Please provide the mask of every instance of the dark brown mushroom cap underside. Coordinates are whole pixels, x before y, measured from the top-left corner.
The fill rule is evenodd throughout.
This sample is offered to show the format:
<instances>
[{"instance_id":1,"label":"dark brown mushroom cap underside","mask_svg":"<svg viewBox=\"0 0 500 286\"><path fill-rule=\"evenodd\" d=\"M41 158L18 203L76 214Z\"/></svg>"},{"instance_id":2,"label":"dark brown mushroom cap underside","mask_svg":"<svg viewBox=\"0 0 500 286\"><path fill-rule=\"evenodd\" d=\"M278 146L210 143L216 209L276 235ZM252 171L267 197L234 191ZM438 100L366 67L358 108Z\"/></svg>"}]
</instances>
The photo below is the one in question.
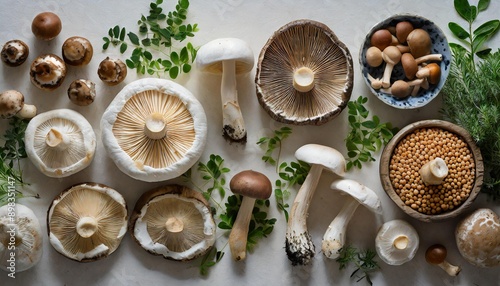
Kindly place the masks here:
<instances>
[{"instance_id":1,"label":"dark brown mushroom cap underside","mask_svg":"<svg viewBox=\"0 0 500 286\"><path fill-rule=\"evenodd\" d=\"M277 121L299 125L312 124L319 125L325 123L340 113L349 101L353 85L353 73L352 58L347 48L334 34L328 27L318 22L299 20L286 25L276 32L268 41L261 52L257 68L256 81L258 99L263 108ZM307 92L298 92L293 86L293 72L300 67L308 67L315 73L314 77L315 85L313 89Z\"/></svg>"}]
</instances>

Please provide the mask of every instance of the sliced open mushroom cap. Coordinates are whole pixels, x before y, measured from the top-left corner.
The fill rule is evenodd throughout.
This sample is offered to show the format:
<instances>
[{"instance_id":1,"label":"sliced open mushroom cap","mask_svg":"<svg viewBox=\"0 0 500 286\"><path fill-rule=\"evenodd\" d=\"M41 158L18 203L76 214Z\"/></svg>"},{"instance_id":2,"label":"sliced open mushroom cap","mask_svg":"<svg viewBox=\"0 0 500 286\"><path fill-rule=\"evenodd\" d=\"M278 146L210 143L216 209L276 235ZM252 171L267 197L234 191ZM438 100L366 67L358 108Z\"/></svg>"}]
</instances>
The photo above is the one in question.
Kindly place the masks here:
<instances>
[{"instance_id":1,"label":"sliced open mushroom cap","mask_svg":"<svg viewBox=\"0 0 500 286\"><path fill-rule=\"evenodd\" d=\"M127 208L125 200L119 192L105 185L94 183L84 183L70 187L54 199L48 210L47 224L50 242L56 251L69 258L81 262L90 262L106 257L117 249L127 229Z\"/></svg>"},{"instance_id":2,"label":"sliced open mushroom cap","mask_svg":"<svg viewBox=\"0 0 500 286\"><path fill-rule=\"evenodd\" d=\"M215 236L216 226L208 202L204 199L202 194L183 186L177 185L167 185L144 193L139 199L131 216L129 227L134 240L144 249L154 255L161 255L165 258L182 261L191 260L204 254L215 244Z\"/></svg>"},{"instance_id":3,"label":"sliced open mushroom cap","mask_svg":"<svg viewBox=\"0 0 500 286\"><path fill-rule=\"evenodd\" d=\"M40 224L38 219L31 209L21 204L17 203L14 207L10 205L5 205L0 208L0 269L12 273L24 271L36 265L39 261L42 255L43 250L42 243L43 242ZM12 253L15 253L14 260L14 266L11 265Z\"/></svg>"},{"instance_id":4,"label":"sliced open mushroom cap","mask_svg":"<svg viewBox=\"0 0 500 286\"><path fill-rule=\"evenodd\" d=\"M350 98L353 86L353 66L351 56L347 48L326 25L310 20L296 20L282 27L270 38L260 53L255 81L259 103L269 114L275 120L286 123L300 125L310 124L317 125L323 124L337 116L345 107Z\"/></svg>"},{"instance_id":5,"label":"sliced open mushroom cap","mask_svg":"<svg viewBox=\"0 0 500 286\"><path fill-rule=\"evenodd\" d=\"M31 161L41 172L50 177L54 177L59 178L68 176L78 172L87 167L92 161L94 157L96 146L96 138L92 127L88 121L78 112L68 109L57 109L36 115L29 123L25 132L25 146L28 157Z\"/></svg>"},{"instance_id":6,"label":"sliced open mushroom cap","mask_svg":"<svg viewBox=\"0 0 500 286\"><path fill-rule=\"evenodd\" d=\"M178 177L188 170L199 158L205 148L207 128L206 116L203 107L195 97L186 89L180 85L169 80L149 78L133 81L122 89L104 112L101 123L103 145L110 156L121 171L134 178L145 181L162 181Z\"/></svg>"}]
</instances>

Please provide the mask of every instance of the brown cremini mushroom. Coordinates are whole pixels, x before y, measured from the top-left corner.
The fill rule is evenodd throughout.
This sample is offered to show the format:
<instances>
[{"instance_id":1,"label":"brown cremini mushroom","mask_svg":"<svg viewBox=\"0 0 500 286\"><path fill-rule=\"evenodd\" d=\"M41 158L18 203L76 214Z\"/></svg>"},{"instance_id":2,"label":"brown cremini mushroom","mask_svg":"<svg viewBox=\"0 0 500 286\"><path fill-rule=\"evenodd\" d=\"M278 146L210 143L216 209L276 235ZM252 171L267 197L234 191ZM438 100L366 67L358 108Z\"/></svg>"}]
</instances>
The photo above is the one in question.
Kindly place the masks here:
<instances>
[{"instance_id":1,"label":"brown cremini mushroom","mask_svg":"<svg viewBox=\"0 0 500 286\"><path fill-rule=\"evenodd\" d=\"M400 44L406 43L408 35L412 32L414 28L412 24L408 21L404 21L397 23L395 28L396 36Z\"/></svg>"},{"instance_id":2,"label":"brown cremini mushroom","mask_svg":"<svg viewBox=\"0 0 500 286\"><path fill-rule=\"evenodd\" d=\"M100 79L105 83L110 86L114 86L120 83L124 80L127 75L127 66L119 59L112 59L108 57L101 61L97 72Z\"/></svg>"},{"instance_id":3,"label":"brown cremini mushroom","mask_svg":"<svg viewBox=\"0 0 500 286\"><path fill-rule=\"evenodd\" d=\"M375 31L372 35L370 39L371 46L375 46L376 47L380 50L382 51L389 46L393 44L394 40L393 41L393 36L389 30L387 29L382 29Z\"/></svg>"},{"instance_id":4,"label":"brown cremini mushroom","mask_svg":"<svg viewBox=\"0 0 500 286\"><path fill-rule=\"evenodd\" d=\"M61 85L64 80L66 76L66 65L64 61L58 56L53 54L47 54L37 57L32 63L30 69L30 79L33 84L37 87L41 89L50 91L55 89Z\"/></svg>"},{"instance_id":5,"label":"brown cremini mushroom","mask_svg":"<svg viewBox=\"0 0 500 286\"><path fill-rule=\"evenodd\" d=\"M240 208L236 219L233 225L229 238L229 244L233 259L237 261L244 260L246 257L246 250L248 231L254 205L256 199L264 200L270 197L272 190L272 184L268 178L264 174L251 170L245 170L235 175L230 182L230 188L232 192L243 196Z\"/></svg>"},{"instance_id":6,"label":"brown cremini mushroom","mask_svg":"<svg viewBox=\"0 0 500 286\"><path fill-rule=\"evenodd\" d=\"M36 15L32 22L31 29L34 35L39 39L47 41L51 40L57 36L61 32L62 28L62 24L60 19L55 13L49 12L43 12L37 15Z\"/></svg>"},{"instance_id":7,"label":"brown cremini mushroom","mask_svg":"<svg viewBox=\"0 0 500 286\"><path fill-rule=\"evenodd\" d=\"M424 29L417 28L410 33L407 38L407 43L413 56L417 58L430 54L432 43L429 35L427 31L423 30Z\"/></svg>"},{"instance_id":8,"label":"brown cremini mushroom","mask_svg":"<svg viewBox=\"0 0 500 286\"><path fill-rule=\"evenodd\" d=\"M34 105L29 105L24 103L24 98L23 94L18 91L14 90L8 90L0 93L0 118L4 119L9 118L16 116L20 118L26 118L28 119L34 117L38 111Z\"/></svg>"},{"instance_id":9,"label":"brown cremini mushroom","mask_svg":"<svg viewBox=\"0 0 500 286\"><path fill-rule=\"evenodd\" d=\"M89 80L79 79L72 82L69 87L67 92L70 100L75 104L81 106L85 106L90 105L94 101L96 94L95 83Z\"/></svg>"},{"instance_id":10,"label":"brown cremini mushroom","mask_svg":"<svg viewBox=\"0 0 500 286\"><path fill-rule=\"evenodd\" d=\"M405 75L407 79L412 80L414 79L416 74L418 71L418 64L415 59L411 53L404 53L401 57L401 62Z\"/></svg>"},{"instance_id":11,"label":"brown cremini mushroom","mask_svg":"<svg viewBox=\"0 0 500 286\"><path fill-rule=\"evenodd\" d=\"M393 46L388 46L383 50L382 55L383 58L386 63L382 79L382 87L387 88L391 85L390 82L391 77L394 66L400 62L401 58L401 53L397 47Z\"/></svg>"},{"instance_id":12,"label":"brown cremini mushroom","mask_svg":"<svg viewBox=\"0 0 500 286\"><path fill-rule=\"evenodd\" d=\"M393 83L389 89L381 89L382 92L390 94L398 98L404 98L410 95L412 91L413 86L417 85L422 83L423 79L416 79L418 80L409 81L409 82L402 80L398 80Z\"/></svg>"},{"instance_id":13,"label":"brown cremini mushroom","mask_svg":"<svg viewBox=\"0 0 500 286\"><path fill-rule=\"evenodd\" d=\"M430 84L436 84L440 81L441 75L441 69L439 65L435 63L431 63L422 68L416 73L416 77L419 78L427 78Z\"/></svg>"},{"instance_id":14,"label":"brown cremini mushroom","mask_svg":"<svg viewBox=\"0 0 500 286\"><path fill-rule=\"evenodd\" d=\"M426 261L430 264L439 266L441 268L446 271L448 275L453 276L457 276L462 269L458 266L453 265L446 261L447 250L442 244L436 244L431 246L427 249L425 253L425 257Z\"/></svg>"},{"instance_id":15,"label":"brown cremini mushroom","mask_svg":"<svg viewBox=\"0 0 500 286\"><path fill-rule=\"evenodd\" d=\"M69 38L63 43L62 50L62 55L64 60L68 65L77 66L82 66L86 65L91 61L93 54L93 47L88 39L81 37L75 36L70 38Z\"/></svg>"},{"instance_id":16,"label":"brown cremini mushroom","mask_svg":"<svg viewBox=\"0 0 500 286\"><path fill-rule=\"evenodd\" d=\"M383 61L382 55L382 51L376 47L374 46L370 46L366 51L366 60L367 64L371 67L377 67L381 65Z\"/></svg>"},{"instance_id":17,"label":"brown cremini mushroom","mask_svg":"<svg viewBox=\"0 0 500 286\"><path fill-rule=\"evenodd\" d=\"M28 45L24 42L20 40L11 40L6 42L3 47L1 51L1 58L4 63L9 66L14 67L19 66L25 62L28 57L29 53L29 49Z\"/></svg>"}]
</instances>

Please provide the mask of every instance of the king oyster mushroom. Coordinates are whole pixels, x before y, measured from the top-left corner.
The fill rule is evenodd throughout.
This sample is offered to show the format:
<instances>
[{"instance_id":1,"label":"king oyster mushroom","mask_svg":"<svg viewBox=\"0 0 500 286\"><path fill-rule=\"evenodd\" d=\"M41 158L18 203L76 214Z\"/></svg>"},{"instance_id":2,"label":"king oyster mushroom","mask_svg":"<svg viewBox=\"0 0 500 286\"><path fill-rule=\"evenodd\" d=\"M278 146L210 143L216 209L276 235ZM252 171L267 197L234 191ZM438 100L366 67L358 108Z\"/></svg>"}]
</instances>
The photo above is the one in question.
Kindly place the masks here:
<instances>
[{"instance_id":1,"label":"king oyster mushroom","mask_svg":"<svg viewBox=\"0 0 500 286\"><path fill-rule=\"evenodd\" d=\"M49 208L47 218L47 224L50 242L56 251L69 258L81 262L88 262L97 260L108 256L117 249L127 229L127 207L124 199L120 193L105 185L94 183L83 183L69 188L55 198Z\"/></svg>"},{"instance_id":2,"label":"king oyster mushroom","mask_svg":"<svg viewBox=\"0 0 500 286\"><path fill-rule=\"evenodd\" d=\"M178 177L188 170L198 159L202 153L206 142L207 124L204 109L197 99L186 89L180 85L168 80L161 79L145 78L130 83L121 90L105 111L101 120L102 139L104 147L119 169L133 178L145 181L162 181Z\"/></svg>"},{"instance_id":3,"label":"king oyster mushroom","mask_svg":"<svg viewBox=\"0 0 500 286\"><path fill-rule=\"evenodd\" d=\"M37 57L32 63L30 69L30 79L33 84L37 87L41 89L50 91L55 89L61 85L64 80L66 76L66 65L64 61L58 56L53 54L47 54Z\"/></svg>"},{"instance_id":4,"label":"king oyster mushroom","mask_svg":"<svg viewBox=\"0 0 500 286\"><path fill-rule=\"evenodd\" d=\"M11 40L6 42L3 47L1 51L1 58L4 63L9 66L14 67L19 66L25 62L28 57L29 53L29 49L28 45L24 42L20 40Z\"/></svg>"},{"instance_id":5,"label":"king oyster mushroom","mask_svg":"<svg viewBox=\"0 0 500 286\"><path fill-rule=\"evenodd\" d=\"M95 153L96 145L96 138L92 127L88 121L78 112L68 109L58 109L42 113L30 120L25 132L25 146L28 157L35 166L43 173L48 176L57 178L66 177L80 171L88 166L92 161Z\"/></svg>"},{"instance_id":6,"label":"king oyster mushroom","mask_svg":"<svg viewBox=\"0 0 500 286\"><path fill-rule=\"evenodd\" d=\"M10 203L0 207L0 268L5 271L9 272L9 274L24 271L36 265L39 261L42 255L43 250L42 243L42 231L37 217L30 208L18 203L14 204Z\"/></svg>"},{"instance_id":7,"label":"king oyster mushroom","mask_svg":"<svg viewBox=\"0 0 500 286\"><path fill-rule=\"evenodd\" d=\"M148 252L155 255L161 255L167 259L183 261L191 260L204 254L214 245L216 226L208 203L204 198L202 194L186 187L178 185L169 185L153 189L143 194L136 203L130 220L129 229L135 241Z\"/></svg>"},{"instance_id":8,"label":"king oyster mushroom","mask_svg":"<svg viewBox=\"0 0 500 286\"><path fill-rule=\"evenodd\" d=\"M298 20L289 23L278 30L267 42L260 53L255 80L259 102L272 118L280 122L299 125L313 124L318 125L325 123L338 115L345 107L350 98L353 86L353 67L351 55L347 48L326 25L312 20Z\"/></svg>"}]
</instances>

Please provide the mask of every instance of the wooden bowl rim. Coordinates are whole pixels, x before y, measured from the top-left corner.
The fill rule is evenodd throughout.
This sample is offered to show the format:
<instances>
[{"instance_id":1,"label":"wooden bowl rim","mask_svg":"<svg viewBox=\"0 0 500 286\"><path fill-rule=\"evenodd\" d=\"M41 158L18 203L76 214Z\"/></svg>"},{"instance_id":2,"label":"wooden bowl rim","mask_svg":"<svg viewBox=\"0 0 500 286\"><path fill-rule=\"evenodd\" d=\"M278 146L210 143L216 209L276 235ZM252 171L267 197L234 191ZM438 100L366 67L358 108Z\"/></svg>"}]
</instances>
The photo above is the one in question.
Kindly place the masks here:
<instances>
[{"instance_id":1,"label":"wooden bowl rim","mask_svg":"<svg viewBox=\"0 0 500 286\"><path fill-rule=\"evenodd\" d=\"M390 141L385 147L382 153L380 161L380 177L382 185L386 193L399 208L412 217L425 222L439 221L455 217L467 209L473 202L479 193L483 184L484 168L483 159L480 150L477 146L469 133L463 128L450 122L442 120L422 120L408 125L401 129ZM407 135L420 128L431 128L436 127L452 132L461 137L468 145L474 158L475 166L475 176L474 185L468 198L458 207L451 211L435 215L427 215L419 212L406 205L395 191L389 177L389 167L393 152L398 143Z\"/></svg>"}]
</instances>

